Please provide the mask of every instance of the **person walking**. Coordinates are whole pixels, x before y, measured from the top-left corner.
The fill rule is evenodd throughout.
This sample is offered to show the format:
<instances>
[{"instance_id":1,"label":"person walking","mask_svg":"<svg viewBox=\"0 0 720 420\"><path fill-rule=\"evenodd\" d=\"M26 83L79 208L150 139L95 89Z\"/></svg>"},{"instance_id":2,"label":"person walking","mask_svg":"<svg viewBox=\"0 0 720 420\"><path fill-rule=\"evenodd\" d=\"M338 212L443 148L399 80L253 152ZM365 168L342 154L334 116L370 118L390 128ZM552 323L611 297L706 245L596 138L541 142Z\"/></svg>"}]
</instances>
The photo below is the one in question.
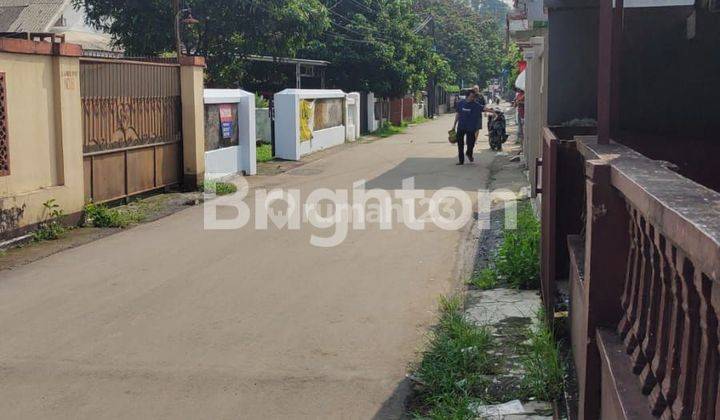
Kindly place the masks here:
<instances>
[{"instance_id":1,"label":"person walking","mask_svg":"<svg viewBox=\"0 0 720 420\"><path fill-rule=\"evenodd\" d=\"M470 162L474 162L473 151L477 137L477 134L480 128L481 120L484 109L484 105L476 101L478 95L474 90L470 90L467 94L466 98L460 101L457 106L457 110L452 130L456 130L458 153L459 160L458 165L464 165L465 155Z\"/></svg>"}]
</instances>

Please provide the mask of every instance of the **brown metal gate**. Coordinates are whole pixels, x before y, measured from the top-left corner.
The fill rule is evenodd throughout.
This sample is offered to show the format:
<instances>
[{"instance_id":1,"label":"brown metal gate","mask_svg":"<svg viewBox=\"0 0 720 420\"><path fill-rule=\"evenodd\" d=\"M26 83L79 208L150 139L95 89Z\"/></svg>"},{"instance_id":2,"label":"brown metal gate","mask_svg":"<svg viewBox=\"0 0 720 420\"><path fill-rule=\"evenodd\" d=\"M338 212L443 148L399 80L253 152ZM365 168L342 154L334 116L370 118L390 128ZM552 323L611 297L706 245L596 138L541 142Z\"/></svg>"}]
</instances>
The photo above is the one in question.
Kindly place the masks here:
<instances>
[{"instance_id":1,"label":"brown metal gate","mask_svg":"<svg viewBox=\"0 0 720 420\"><path fill-rule=\"evenodd\" d=\"M177 64L94 59L81 59L80 76L84 132L83 146L86 201L106 202L180 183L182 166L181 129L180 70Z\"/></svg>"}]
</instances>

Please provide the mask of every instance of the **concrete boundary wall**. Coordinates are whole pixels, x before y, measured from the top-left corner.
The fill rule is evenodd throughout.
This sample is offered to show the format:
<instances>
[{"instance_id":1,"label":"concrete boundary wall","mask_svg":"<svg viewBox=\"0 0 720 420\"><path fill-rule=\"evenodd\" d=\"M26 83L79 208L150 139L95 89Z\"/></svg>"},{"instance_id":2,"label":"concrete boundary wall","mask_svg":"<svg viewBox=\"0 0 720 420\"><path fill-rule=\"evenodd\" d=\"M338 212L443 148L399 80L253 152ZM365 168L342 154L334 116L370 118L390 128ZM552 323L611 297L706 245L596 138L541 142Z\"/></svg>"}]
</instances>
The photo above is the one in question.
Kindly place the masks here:
<instances>
[{"instance_id":1,"label":"concrete boundary wall","mask_svg":"<svg viewBox=\"0 0 720 420\"><path fill-rule=\"evenodd\" d=\"M346 93L339 90L287 89L276 94L274 98L275 112L275 156L282 159L293 160L299 160L302 156L331 147L343 144L352 134L359 138L359 94L351 94L350 99ZM301 101L308 100L312 101L319 99L343 99L342 113L342 124L337 126L315 131L310 124L309 128L312 134L310 139L301 139ZM348 101L356 103L352 108L353 121L350 125L354 125L352 133L348 133Z\"/></svg>"},{"instance_id":2,"label":"concrete boundary wall","mask_svg":"<svg viewBox=\"0 0 720 420\"><path fill-rule=\"evenodd\" d=\"M81 109L79 71L79 59L82 49L78 46L70 44L54 44L17 39L0 39L0 73L4 73L6 90L7 134L9 172L0 177L0 239L8 239L19 234L40 222L47 216L43 203L53 199L66 214L78 215L84 206L84 192Z\"/></svg>"},{"instance_id":3,"label":"concrete boundary wall","mask_svg":"<svg viewBox=\"0 0 720 420\"><path fill-rule=\"evenodd\" d=\"M205 179L220 179L241 172L248 175L253 175L257 174L256 165L256 125L255 94L238 89L204 89L204 104L233 104L237 107L238 145L227 147L205 152Z\"/></svg>"},{"instance_id":4,"label":"concrete boundary wall","mask_svg":"<svg viewBox=\"0 0 720 420\"><path fill-rule=\"evenodd\" d=\"M5 85L4 106L7 116L7 136L3 135L8 144L9 170L0 173L0 240L15 238L33 230L42 222L50 218L43 204L52 200L62 209L69 223L77 223L85 206L86 188L85 173L88 169L83 159L83 115L81 97L80 62L84 50L77 44L41 42L22 39L0 38L0 73L4 73ZM204 144L202 91L205 62L202 57L182 57L180 61L180 78L182 107L183 167L185 187L191 188L201 183L204 171Z\"/></svg>"}]
</instances>

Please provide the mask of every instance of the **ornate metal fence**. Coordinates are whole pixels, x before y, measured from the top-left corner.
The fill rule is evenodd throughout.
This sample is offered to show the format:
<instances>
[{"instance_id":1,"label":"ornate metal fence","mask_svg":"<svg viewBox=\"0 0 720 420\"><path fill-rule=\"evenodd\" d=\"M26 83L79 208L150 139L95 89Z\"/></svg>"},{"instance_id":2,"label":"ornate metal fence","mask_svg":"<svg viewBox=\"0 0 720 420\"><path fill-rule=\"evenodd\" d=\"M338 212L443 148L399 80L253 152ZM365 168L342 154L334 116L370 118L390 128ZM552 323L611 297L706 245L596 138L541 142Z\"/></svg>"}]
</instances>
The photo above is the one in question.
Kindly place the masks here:
<instances>
[{"instance_id":1,"label":"ornate metal fence","mask_svg":"<svg viewBox=\"0 0 720 420\"><path fill-rule=\"evenodd\" d=\"M83 147L85 162L86 200L98 202L114 200L178 183L180 179L181 160L181 110L179 68L178 64L145 62L121 60L82 59L80 75L84 132Z\"/></svg>"}]
</instances>

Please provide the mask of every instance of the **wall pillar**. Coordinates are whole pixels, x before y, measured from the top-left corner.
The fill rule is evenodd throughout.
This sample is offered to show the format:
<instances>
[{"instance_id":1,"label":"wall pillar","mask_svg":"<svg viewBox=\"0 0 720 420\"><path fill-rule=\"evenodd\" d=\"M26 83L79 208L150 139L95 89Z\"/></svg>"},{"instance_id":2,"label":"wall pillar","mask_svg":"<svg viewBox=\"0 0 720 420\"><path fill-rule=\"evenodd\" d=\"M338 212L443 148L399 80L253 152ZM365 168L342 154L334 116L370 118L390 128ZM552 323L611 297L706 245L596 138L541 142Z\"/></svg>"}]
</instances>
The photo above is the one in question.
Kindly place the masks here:
<instances>
[{"instance_id":1,"label":"wall pillar","mask_svg":"<svg viewBox=\"0 0 720 420\"><path fill-rule=\"evenodd\" d=\"M347 94L345 102L345 113L346 141L357 141L360 137L360 122L361 114L360 116L361 100L360 93L356 92L352 92Z\"/></svg>"},{"instance_id":2,"label":"wall pillar","mask_svg":"<svg viewBox=\"0 0 720 420\"><path fill-rule=\"evenodd\" d=\"M180 57L181 67L180 71L181 85L183 152L183 186L188 189L195 189L204 182L205 164L204 101L203 97L204 87L204 75L205 61L203 57Z\"/></svg>"},{"instance_id":3,"label":"wall pillar","mask_svg":"<svg viewBox=\"0 0 720 420\"><path fill-rule=\"evenodd\" d=\"M597 120L599 144L609 144L611 137L616 133L619 116L619 75L622 41L623 0L617 0L613 2L607 0L600 2L599 17L599 60L601 64L598 68L598 116Z\"/></svg>"},{"instance_id":4,"label":"wall pillar","mask_svg":"<svg viewBox=\"0 0 720 420\"><path fill-rule=\"evenodd\" d=\"M68 186L68 193L67 202L61 203L67 212L76 212L82 209L84 202L84 179L83 146L82 142L76 139L83 139L82 113L79 70L80 70L79 57L73 56L53 56L53 62L54 92L56 149L54 153L56 161L57 186Z\"/></svg>"},{"instance_id":5,"label":"wall pillar","mask_svg":"<svg viewBox=\"0 0 720 420\"><path fill-rule=\"evenodd\" d=\"M598 160L588 160L586 164L586 227L584 272L585 276L584 284L585 304L583 318L586 323L583 327L586 333L585 340L585 359L578 368L585 370L582 374L585 379L583 388L579 390L578 418L582 420L596 420L600 418L601 374L601 363L599 350L597 346L596 333L598 327L616 328L622 314L620 302L626 273L629 244L628 226L629 220L624 199L614 189L611 183L611 166L604 161Z\"/></svg>"}]
</instances>

